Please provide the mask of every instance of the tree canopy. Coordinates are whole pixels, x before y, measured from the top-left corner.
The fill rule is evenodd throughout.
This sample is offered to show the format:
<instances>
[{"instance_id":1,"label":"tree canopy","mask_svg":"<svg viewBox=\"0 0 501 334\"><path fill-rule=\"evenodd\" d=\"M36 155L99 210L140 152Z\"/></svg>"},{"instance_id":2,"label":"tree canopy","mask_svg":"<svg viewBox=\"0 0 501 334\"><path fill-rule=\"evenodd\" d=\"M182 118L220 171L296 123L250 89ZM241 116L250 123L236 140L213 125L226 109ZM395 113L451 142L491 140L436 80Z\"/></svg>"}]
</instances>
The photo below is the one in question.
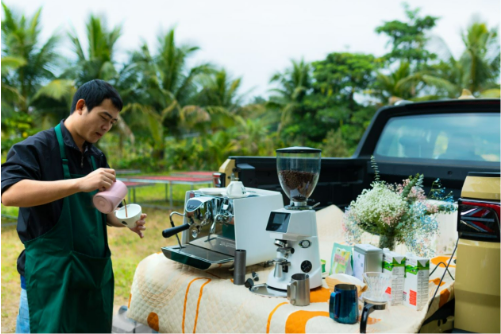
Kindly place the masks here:
<instances>
[{"instance_id":1,"label":"tree canopy","mask_svg":"<svg viewBox=\"0 0 501 334\"><path fill-rule=\"evenodd\" d=\"M431 42L431 32L441 18L421 14L419 9L404 4L405 19L382 22L374 31L387 37L387 53L380 55L344 52L333 50L323 58L308 63L302 59L292 59L288 68L279 69L270 78L269 96L250 97L240 89L244 78L234 76L226 69L208 61L192 66L189 60L201 48L178 40L175 27L160 32L155 46L144 42L138 47L128 50L117 50L117 42L122 38L123 26L108 26L105 16L90 14L85 23L86 30L85 43L73 31L54 34L43 40L41 36L40 8L30 16L16 13L2 3L4 15L2 21L2 153L3 159L11 145L41 130L49 128L68 115L74 93L81 84L93 79L106 80L116 87L125 103L118 125L98 143L114 168L138 168L144 170L195 169L217 169L229 155L274 155L275 149L285 146L301 145L321 148L324 156L348 156L352 154L378 107L403 99L417 101L434 99L457 98L465 87L476 97L500 97L499 75L500 51L497 29L477 19L465 26L461 33L465 51L458 57L454 57L443 41L438 52ZM75 56L73 60L63 59L58 51L64 47L72 51ZM118 61L117 53L126 51L128 56L124 62Z\"/></svg>"}]
</instances>

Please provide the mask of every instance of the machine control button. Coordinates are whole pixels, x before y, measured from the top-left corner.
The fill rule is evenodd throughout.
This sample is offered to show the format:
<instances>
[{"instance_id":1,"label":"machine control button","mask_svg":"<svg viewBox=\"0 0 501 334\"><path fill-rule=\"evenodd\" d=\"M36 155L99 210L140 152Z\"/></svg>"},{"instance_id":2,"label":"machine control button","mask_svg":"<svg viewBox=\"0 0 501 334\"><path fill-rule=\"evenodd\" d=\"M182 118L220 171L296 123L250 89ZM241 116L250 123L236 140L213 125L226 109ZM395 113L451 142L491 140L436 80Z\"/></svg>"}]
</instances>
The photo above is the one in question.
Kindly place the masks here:
<instances>
[{"instance_id":1,"label":"machine control button","mask_svg":"<svg viewBox=\"0 0 501 334\"><path fill-rule=\"evenodd\" d=\"M310 261L306 260L301 263L301 270L306 273L310 272L312 268L312 263Z\"/></svg>"},{"instance_id":2,"label":"machine control button","mask_svg":"<svg viewBox=\"0 0 501 334\"><path fill-rule=\"evenodd\" d=\"M303 240L298 244L303 248L307 248L311 246L311 242L308 240Z\"/></svg>"}]
</instances>

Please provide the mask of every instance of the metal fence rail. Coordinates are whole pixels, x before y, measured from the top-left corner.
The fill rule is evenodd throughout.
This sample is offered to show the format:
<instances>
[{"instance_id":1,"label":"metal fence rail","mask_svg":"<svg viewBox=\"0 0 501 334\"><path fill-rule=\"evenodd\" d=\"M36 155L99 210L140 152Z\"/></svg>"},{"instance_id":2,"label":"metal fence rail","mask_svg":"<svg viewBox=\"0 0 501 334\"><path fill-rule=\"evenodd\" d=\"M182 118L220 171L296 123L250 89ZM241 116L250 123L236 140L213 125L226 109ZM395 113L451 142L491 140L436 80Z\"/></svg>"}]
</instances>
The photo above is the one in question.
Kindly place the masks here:
<instances>
[{"instance_id":1,"label":"metal fence rail","mask_svg":"<svg viewBox=\"0 0 501 334\"><path fill-rule=\"evenodd\" d=\"M2 219L2 223L1 226L3 227L12 226L17 224L17 216L14 216L5 214L1 214ZM4 218L11 220L14 220L14 222L10 222L6 223L3 222Z\"/></svg>"}]
</instances>

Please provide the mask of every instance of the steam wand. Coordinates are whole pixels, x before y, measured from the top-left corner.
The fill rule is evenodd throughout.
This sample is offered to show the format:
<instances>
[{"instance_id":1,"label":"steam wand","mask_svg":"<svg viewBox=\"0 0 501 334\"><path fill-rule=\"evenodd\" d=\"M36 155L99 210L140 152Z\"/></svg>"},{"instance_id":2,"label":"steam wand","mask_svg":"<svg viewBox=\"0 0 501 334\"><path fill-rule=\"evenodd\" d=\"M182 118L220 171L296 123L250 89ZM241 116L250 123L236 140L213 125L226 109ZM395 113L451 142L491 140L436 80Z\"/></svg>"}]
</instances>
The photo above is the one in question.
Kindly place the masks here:
<instances>
[{"instance_id":1,"label":"steam wand","mask_svg":"<svg viewBox=\"0 0 501 334\"><path fill-rule=\"evenodd\" d=\"M174 215L178 215L184 217L184 214L182 214L178 212L172 211L169 217L170 218L170 222L173 228L175 228L176 227L173 221L172 216ZM179 245L180 250L181 249L183 248L181 244L180 240L177 234L177 232L175 235ZM190 220L193 224L193 221L191 217L189 217Z\"/></svg>"}]
</instances>

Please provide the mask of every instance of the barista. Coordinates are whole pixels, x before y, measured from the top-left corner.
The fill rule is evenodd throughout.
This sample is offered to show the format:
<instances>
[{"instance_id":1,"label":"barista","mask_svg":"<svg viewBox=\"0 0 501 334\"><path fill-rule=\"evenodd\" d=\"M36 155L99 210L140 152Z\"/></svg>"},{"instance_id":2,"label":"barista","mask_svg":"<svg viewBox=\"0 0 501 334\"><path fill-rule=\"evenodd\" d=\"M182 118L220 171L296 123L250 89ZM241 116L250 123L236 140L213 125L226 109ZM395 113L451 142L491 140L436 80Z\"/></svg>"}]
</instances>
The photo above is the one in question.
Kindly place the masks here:
<instances>
[{"instance_id":1,"label":"barista","mask_svg":"<svg viewBox=\"0 0 501 334\"><path fill-rule=\"evenodd\" d=\"M114 281L106 226L124 227L113 214L104 215L92 206L92 198L97 192L109 189L116 179L115 171L110 168L103 153L93 145L115 124L123 104L118 92L109 84L100 80L93 80L82 85L77 91L73 99L70 116L51 129L40 132L13 146L10 150L1 171L2 203L6 206L20 207L17 228L18 234L25 247L18 259L17 267L21 277L21 292L20 311L17 321L16 332L111 332L114 291ZM143 214L131 231L143 237L146 214Z\"/></svg>"}]
</instances>

